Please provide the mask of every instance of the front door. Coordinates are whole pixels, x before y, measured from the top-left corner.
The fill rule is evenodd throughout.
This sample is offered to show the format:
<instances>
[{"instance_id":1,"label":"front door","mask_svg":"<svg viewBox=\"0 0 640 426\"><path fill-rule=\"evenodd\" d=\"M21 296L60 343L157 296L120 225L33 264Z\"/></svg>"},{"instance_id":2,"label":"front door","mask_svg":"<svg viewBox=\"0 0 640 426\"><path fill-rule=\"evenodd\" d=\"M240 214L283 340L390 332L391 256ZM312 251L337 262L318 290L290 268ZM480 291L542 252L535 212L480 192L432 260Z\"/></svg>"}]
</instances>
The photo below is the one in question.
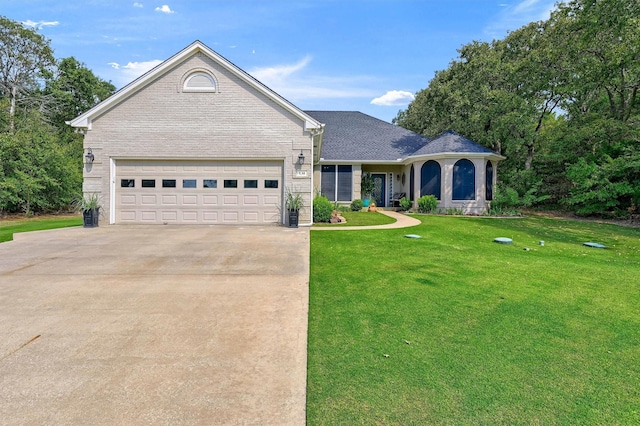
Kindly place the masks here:
<instances>
[{"instance_id":1,"label":"front door","mask_svg":"<svg viewBox=\"0 0 640 426\"><path fill-rule=\"evenodd\" d=\"M377 206L380 207L385 207L386 193L385 189L386 187L386 174L371 174L375 184L375 187L372 194L372 198L374 199Z\"/></svg>"}]
</instances>

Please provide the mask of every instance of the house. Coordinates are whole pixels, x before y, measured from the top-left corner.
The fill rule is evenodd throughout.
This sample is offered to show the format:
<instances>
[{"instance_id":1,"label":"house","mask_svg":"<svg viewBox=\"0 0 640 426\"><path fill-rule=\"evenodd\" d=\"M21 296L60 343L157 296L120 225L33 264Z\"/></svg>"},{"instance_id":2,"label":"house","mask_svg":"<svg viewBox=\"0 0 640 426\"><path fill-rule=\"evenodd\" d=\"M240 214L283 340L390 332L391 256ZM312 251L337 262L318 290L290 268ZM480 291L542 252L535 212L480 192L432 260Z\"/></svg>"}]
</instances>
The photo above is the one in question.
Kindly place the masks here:
<instances>
[{"instance_id":1,"label":"house","mask_svg":"<svg viewBox=\"0 0 640 426\"><path fill-rule=\"evenodd\" d=\"M325 124L321 154L314 168L314 180L317 189L332 201L346 203L365 196L360 190L360 181L363 173L370 173L376 184L373 196L378 207L387 207L403 196L414 202L422 195L434 195L439 200L438 209L457 209L474 215L486 212L493 197L493 188L495 184L497 162L505 158L490 150L452 131L446 132L432 140L415 133L359 112L325 111L307 111L308 114Z\"/></svg>"},{"instance_id":2,"label":"house","mask_svg":"<svg viewBox=\"0 0 640 426\"><path fill-rule=\"evenodd\" d=\"M495 179L495 165L501 157L454 133L449 133L430 141L416 134L360 113L347 112L303 111L200 42L196 41L99 104L68 123L84 134L85 155L83 192L99 195L109 224L249 224L284 223L286 215L282 205L287 190L303 194L307 207L301 211L300 224L308 224L312 221L311 202L316 191L321 191L334 200L347 203L361 196L359 183L363 172L372 172L378 186L378 206L388 205L394 192L405 191L414 199L423 193L439 191L442 207L459 206L468 211L480 211L486 208Z\"/></svg>"}]
</instances>

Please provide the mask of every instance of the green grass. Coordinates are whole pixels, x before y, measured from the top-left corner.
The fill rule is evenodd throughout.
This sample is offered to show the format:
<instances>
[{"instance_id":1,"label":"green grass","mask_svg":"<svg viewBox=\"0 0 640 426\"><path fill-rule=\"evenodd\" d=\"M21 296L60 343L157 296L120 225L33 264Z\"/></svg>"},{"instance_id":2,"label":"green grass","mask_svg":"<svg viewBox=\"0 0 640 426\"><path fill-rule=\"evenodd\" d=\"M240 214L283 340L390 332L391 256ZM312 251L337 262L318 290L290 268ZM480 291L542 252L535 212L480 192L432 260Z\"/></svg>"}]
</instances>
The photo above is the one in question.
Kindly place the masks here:
<instances>
[{"instance_id":1,"label":"green grass","mask_svg":"<svg viewBox=\"0 0 640 426\"><path fill-rule=\"evenodd\" d=\"M82 216L62 216L60 217L34 218L10 220L0 220L0 243L13 240L13 235L14 233L61 228L76 226L81 226L83 221Z\"/></svg>"},{"instance_id":2,"label":"green grass","mask_svg":"<svg viewBox=\"0 0 640 426\"><path fill-rule=\"evenodd\" d=\"M307 416L309 425L440 424L640 424L640 230L607 225L540 218L509 219L421 216L422 225L407 229L311 233L311 254ZM491 240L498 236L514 238L514 245L498 245ZM610 247L606 250L583 247L582 242L597 241ZM422 235L422 239L403 238L409 233Z\"/></svg>"},{"instance_id":3,"label":"green grass","mask_svg":"<svg viewBox=\"0 0 640 426\"><path fill-rule=\"evenodd\" d=\"M395 222L395 219L377 212L368 212L364 211L360 212L354 212L351 211L347 212L341 212L341 215L345 218L347 222L338 224L322 223L317 223L313 225L319 227L334 226L340 227L347 226L368 226L389 224Z\"/></svg>"}]
</instances>

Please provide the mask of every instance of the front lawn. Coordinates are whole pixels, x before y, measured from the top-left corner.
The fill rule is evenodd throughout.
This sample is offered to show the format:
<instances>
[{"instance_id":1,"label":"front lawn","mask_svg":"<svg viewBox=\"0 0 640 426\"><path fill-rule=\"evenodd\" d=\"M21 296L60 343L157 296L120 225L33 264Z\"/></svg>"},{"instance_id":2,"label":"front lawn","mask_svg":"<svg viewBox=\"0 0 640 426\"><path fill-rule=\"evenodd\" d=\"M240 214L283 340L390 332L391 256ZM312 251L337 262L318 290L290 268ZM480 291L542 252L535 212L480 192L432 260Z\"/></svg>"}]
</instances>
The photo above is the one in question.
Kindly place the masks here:
<instances>
[{"instance_id":1,"label":"front lawn","mask_svg":"<svg viewBox=\"0 0 640 426\"><path fill-rule=\"evenodd\" d=\"M340 214L346 219L346 223L333 224L329 223L316 223L313 225L319 227L330 226L369 226L389 224L395 222L395 219L377 212L357 211L359 212L347 211Z\"/></svg>"},{"instance_id":2,"label":"front lawn","mask_svg":"<svg viewBox=\"0 0 640 426\"><path fill-rule=\"evenodd\" d=\"M640 424L640 230L607 225L540 218L514 219L420 216L423 225L406 229L311 233L311 254L307 416L309 425L365 424ZM512 237L514 245L499 245L492 241L496 237ZM607 244L607 250L584 247L587 240ZM404 238L404 234L419 234L421 239Z\"/></svg>"},{"instance_id":3,"label":"front lawn","mask_svg":"<svg viewBox=\"0 0 640 426\"><path fill-rule=\"evenodd\" d=\"M34 231L60 228L76 226L82 226L83 220L81 216L73 215L75 216L63 216L57 217L35 218L13 219L4 219L0 220L0 243L13 240L13 233Z\"/></svg>"}]
</instances>

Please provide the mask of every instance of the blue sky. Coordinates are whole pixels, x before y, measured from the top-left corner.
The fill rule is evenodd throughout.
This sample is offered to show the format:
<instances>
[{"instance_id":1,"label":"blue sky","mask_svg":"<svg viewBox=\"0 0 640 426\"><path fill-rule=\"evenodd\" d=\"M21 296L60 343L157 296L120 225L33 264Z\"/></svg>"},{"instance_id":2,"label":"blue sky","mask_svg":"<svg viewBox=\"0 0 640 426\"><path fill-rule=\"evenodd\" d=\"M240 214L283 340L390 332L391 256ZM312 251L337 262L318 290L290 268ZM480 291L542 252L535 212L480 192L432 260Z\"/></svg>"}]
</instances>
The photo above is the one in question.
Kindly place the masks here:
<instances>
[{"instance_id":1,"label":"blue sky","mask_svg":"<svg viewBox=\"0 0 640 426\"><path fill-rule=\"evenodd\" d=\"M135 78L196 40L201 41L301 108L308 110L357 110L389 122L411 101L413 94L426 87L436 71L446 68L457 55L456 49L473 40L491 41L530 22L547 18L556 0L136 0L0 0L0 15L36 28L50 40L57 58L72 56L84 63L97 75L121 88Z\"/></svg>"}]
</instances>

